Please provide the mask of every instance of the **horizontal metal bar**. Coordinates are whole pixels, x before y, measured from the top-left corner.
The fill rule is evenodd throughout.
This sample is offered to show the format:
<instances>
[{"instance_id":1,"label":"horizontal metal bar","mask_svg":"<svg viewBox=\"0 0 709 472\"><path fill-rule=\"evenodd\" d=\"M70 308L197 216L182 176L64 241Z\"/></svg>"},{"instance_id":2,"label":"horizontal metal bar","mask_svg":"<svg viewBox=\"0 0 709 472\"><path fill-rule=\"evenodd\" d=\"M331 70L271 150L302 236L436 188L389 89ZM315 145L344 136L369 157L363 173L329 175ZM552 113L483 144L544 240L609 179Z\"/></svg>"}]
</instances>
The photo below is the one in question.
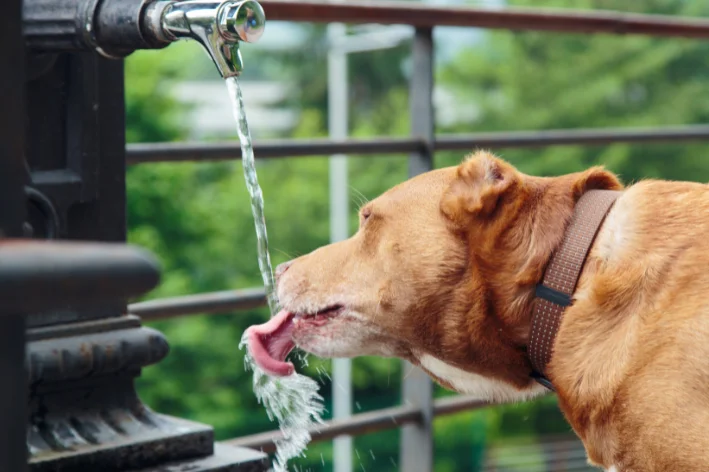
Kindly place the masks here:
<instances>
[{"instance_id":1,"label":"horizontal metal bar","mask_svg":"<svg viewBox=\"0 0 709 472\"><path fill-rule=\"evenodd\" d=\"M574 129L504 132L493 132L437 136L435 143L435 150L469 150L482 147L489 148L540 147L559 145L597 145L614 143L671 142L709 140L709 125L688 125L682 126L647 128L622 128ZM357 155L419 152L426 145L421 138L378 138L373 139L350 139L342 141L334 141L325 139L313 140L281 140L255 144L254 149L258 158L274 158L338 154L352 154ZM238 142L218 143L179 143L160 143L132 144L127 147L127 159L130 164L171 161L206 160L225 160L242 158Z\"/></svg>"},{"instance_id":2,"label":"horizontal metal bar","mask_svg":"<svg viewBox=\"0 0 709 472\"><path fill-rule=\"evenodd\" d=\"M345 434L355 436L384 430L397 428L403 425L418 422L422 419L421 411L413 406L398 406L354 415L348 418L328 421L323 424L312 428L310 432L313 442L329 440ZM225 444L263 450L270 453L275 451L274 441L280 439L283 434L279 431L272 431L224 441ZM446 415L486 406L488 404L463 396L456 396L441 399L434 401L434 415Z\"/></svg>"},{"instance_id":3,"label":"horizontal metal bar","mask_svg":"<svg viewBox=\"0 0 709 472\"><path fill-rule=\"evenodd\" d=\"M124 300L140 295L156 286L159 280L159 272L157 264L153 257L145 251L122 244L17 240L0 240L0 297L3 312L19 312L38 311L68 306L87 305L106 300Z\"/></svg>"},{"instance_id":4,"label":"horizontal metal bar","mask_svg":"<svg viewBox=\"0 0 709 472\"><path fill-rule=\"evenodd\" d=\"M597 33L626 34L636 34L671 37L709 38L709 21L695 18L640 14L610 11L597 11L562 9L524 9L520 8L490 9L470 7L438 6L416 4L409 2L373 2L355 1L339 2L303 0L263 0L262 3L270 21L275 20L326 23L334 22L386 24L404 24L419 27L451 26L519 30L549 31L588 34Z\"/></svg>"},{"instance_id":5,"label":"horizontal metal bar","mask_svg":"<svg viewBox=\"0 0 709 472\"><path fill-rule=\"evenodd\" d=\"M588 459L584 457L574 459L568 458L564 455L557 456L545 454L544 458L540 460L540 455L544 451L538 451L538 453L528 457L522 457L521 460L510 464L504 459L492 460L489 464L483 467L482 472L498 472L502 470L522 470L526 472L542 472L553 471L576 472L589 472L597 470L588 465Z\"/></svg>"},{"instance_id":6,"label":"horizontal metal bar","mask_svg":"<svg viewBox=\"0 0 709 472\"><path fill-rule=\"evenodd\" d=\"M414 406L400 406L354 415L348 418L328 421L321 425L311 428L310 432L313 442L328 440L344 434L351 435L360 435L372 432L396 428L402 425L418 421L421 417L421 412ZM275 452L275 442L283 436L280 431L272 431L224 441L227 445L244 447L261 450L265 452Z\"/></svg>"},{"instance_id":7,"label":"horizontal metal bar","mask_svg":"<svg viewBox=\"0 0 709 472\"><path fill-rule=\"evenodd\" d=\"M440 136L436 142L436 150L468 150L475 147L491 147L504 148L527 147L539 147L559 145L598 145L616 143L632 143L671 142L701 140L709 140L709 125L689 125L655 128L578 129L477 133L473 134Z\"/></svg>"},{"instance_id":8,"label":"horizontal metal bar","mask_svg":"<svg viewBox=\"0 0 709 472\"><path fill-rule=\"evenodd\" d=\"M445 397L434 401L433 411L435 416L443 416L458 413L464 411L481 408L487 406L487 403L468 396L460 395L453 395L455 396Z\"/></svg>"},{"instance_id":9,"label":"horizontal metal bar","mask_svg":"<svg viewBox=\"0 0 709 472\"><path fill-rule=\"evenodd\" d=\"M231 311L252 309L266 305L265 291L261 287L251 289L223 291L152 300L129 305L128 312L139 316L146 320L155 320L171 318L189 315L197 313L208 314L226 313Z\"/></svg>"},{"instance_id":10,"label":"horizontal metal bar","mask_svg":"<svg viewBox=\"0 0 709 472\"><path fill-rule=\"evenodd\" d=\"M336 141L325 139L280 140L262 143L254 142L254 151L257 158L272 158L340 154L408 153L421 149L424 145L424 141L413 138L376 138L367 139ZM241 158L241 151L238 141L222 143L158 143L128 144L126 151L128 164L152 162L204 160L228 160Z\"/></svg>"}]
</instances>

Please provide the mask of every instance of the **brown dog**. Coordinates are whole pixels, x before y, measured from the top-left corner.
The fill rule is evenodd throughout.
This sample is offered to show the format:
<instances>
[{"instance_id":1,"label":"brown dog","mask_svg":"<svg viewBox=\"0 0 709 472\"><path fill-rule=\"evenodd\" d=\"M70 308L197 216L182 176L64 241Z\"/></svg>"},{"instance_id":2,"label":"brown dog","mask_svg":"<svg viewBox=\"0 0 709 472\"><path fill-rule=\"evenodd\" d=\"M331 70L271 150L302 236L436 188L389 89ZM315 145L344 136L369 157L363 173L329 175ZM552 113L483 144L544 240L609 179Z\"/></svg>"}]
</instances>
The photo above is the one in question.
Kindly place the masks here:
<instances>
[{"instance_id":1,"label":"brown dog","mask_svg":"<svg viewBox=\"0 0 709 472\"><path fill-rule=\"evenodd\" d=\"M621 189L617 177L600 168L555 178L525 176L491 154L479 152L458 167L431 171L395 187L361 209L360 229L351 239L321 248L278 268L278 296L285 310L263 326L251 327L251 349L257 362L274 376L292 373L292 365L283 361L294 345L322 357L349 357L363 355L397 356L418 365L445 387L495 402L526 400L546 391L529 376L532 369L527 353L534 291L552 254L561 242L578 198L589 189ZM624 190L601 227L557 336L547 374L556 389L562 411L585 444L590 462L613 472L709 471L709 274L709 187L701 184L645 180Z\"/></svg>"}]
</instances>

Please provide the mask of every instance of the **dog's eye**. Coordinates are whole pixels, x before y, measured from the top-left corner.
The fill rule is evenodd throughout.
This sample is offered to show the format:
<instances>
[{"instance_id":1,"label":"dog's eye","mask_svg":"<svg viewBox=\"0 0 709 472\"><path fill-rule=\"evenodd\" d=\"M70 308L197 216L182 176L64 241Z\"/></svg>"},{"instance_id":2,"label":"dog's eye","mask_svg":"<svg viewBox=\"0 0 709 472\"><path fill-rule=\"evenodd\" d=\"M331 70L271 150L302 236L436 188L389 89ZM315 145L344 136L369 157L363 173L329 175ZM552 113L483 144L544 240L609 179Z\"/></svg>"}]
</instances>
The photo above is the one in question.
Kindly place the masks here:
<instances>
[{"instance_id":1,"label":"dog's eye","mask_svg":"<svg viewBox=\"0 0 709 472\"><path fill-rule=\"evenodd\" d=\"M371 215L371 208L367 207L369 208L364 208L361 212L361 223L359 224L363 224Z\"/></svg>"}]
</instances>

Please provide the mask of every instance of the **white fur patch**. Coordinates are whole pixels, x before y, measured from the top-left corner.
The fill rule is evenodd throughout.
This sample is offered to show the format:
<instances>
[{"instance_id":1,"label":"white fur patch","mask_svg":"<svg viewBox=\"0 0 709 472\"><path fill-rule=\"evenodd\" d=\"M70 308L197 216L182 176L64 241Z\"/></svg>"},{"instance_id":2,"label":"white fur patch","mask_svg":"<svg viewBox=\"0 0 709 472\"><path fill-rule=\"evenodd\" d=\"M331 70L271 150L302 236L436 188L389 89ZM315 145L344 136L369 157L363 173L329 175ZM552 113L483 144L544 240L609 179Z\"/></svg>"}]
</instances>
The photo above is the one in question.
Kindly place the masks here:
<instances>
[{"instance_id":1,"label":"white fur patch","mask_svg":"<svg viewBox=\"0 0 709 472\"><path fill-rule=\"evenodd\" d=\"M616 466L611 466L610 468L605 471L607 472L619 472L619 471Z\"/></svg>"},{"instance_id":2,"label":"white fur patch","mask_svg":"<svg viewBox=\"0 0 709 472\"><path fill-rule=\"evenodd\" d=\"M448 383L458 392L468 394L482 401L502 403L525 401L547 392L547 388L535 383L532 387L522 390L501 381L487 378L478 374L468 372L446 363L435 357L428 354L421 354L417 356L422 367L440 379Z\"/></svg>"},{"instance_id":3,"label":"white fur patch","mask_svg":"<svg viewBox=\"0 0 709 472\"><path fill-rule=\"evenodd\" d=\"M606 260L611 260L613 255L623 251L631 244L630 237L634 234L631 217L632 213L631 201L621 195L607 216L597 237L595 245L599 258Z\"/></svg>"}]
</instances>

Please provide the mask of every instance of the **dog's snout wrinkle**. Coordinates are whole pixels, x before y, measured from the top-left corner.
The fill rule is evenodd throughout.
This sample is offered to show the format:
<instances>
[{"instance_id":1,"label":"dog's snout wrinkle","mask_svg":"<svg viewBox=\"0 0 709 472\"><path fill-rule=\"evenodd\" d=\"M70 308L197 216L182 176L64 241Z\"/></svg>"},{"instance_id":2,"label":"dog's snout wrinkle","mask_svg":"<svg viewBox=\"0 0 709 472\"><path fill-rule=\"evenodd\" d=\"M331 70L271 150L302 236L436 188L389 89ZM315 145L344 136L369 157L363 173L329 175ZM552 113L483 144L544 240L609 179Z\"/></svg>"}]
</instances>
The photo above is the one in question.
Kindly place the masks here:
<instances>
[{"instance_id":1,"label":"dog's snout wrinkle","mask_svg":"<svg viewBox=\"0 0 709 472\"><path fill-rule=\"evenodd\" d=\"M278 265L276 268L275 273L275 280L277 284L285 273L292 265L294 261L289 261Z\"/></svg>"}]
</instances>

